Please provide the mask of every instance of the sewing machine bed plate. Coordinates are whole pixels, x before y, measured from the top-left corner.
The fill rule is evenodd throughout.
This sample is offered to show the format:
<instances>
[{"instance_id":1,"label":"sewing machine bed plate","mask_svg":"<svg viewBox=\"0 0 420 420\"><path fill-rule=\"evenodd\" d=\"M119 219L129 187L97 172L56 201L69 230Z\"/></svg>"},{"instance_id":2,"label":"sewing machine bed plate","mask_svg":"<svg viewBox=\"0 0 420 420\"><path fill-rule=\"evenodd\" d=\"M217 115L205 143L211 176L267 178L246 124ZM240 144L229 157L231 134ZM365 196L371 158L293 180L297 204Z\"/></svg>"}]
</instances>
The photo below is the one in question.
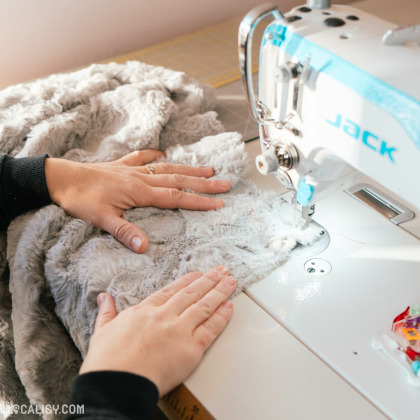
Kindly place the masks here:
<instances>
[{"instance_id":1,"label":"sewing machine bed plate","mask_svg":"<svg viewBox=\"0 0 420 420\"><path fill-rule=\"evenodd\" d=\"M361 397L360 393L390 418L411 418L417 413L420 389L409 384L405 373L380 351L371 348L371 336L388 333L394 317L408 306L419 303L420 241L395 226L379 214L341 191L317 204L315 220L329 232L331 242L327 249L315 256L299 256L290 258L270 275L247 290L245 295L290 332L337 373L335 381L329 379L330 371L325 367L321 375L301 367L296 353L285 355L287 340L272 337L276 325L258 328L248 314L243 326L236 326L251 335L241 344L241 330L233 333L238 342L224 334L209 352L201 366L186 383L210 410L219 419L254 419L253 406L265 406L264 418L305 418L302 412L288 417L287 411L294 404L280 404L290 398L290 391L282 394L294 376L308 392L306 381L311 384L312 394L318 395L310 401L326 401L326 393L331 393L328 404L318 411L312 407L310 413L328 418L334 407L333 399L344 402L351 418L374 418L381 415ZM304 268L305 262L314 257L328 261L332 267L331 272L321 276L309 274ZM203 388L201 372L208 369L213 373L205 378L224 382L222 389L231 389L222 398L219 385L210 390L207 385ZM261 176L255 169L251 177L261 188L280 188L277 182ZM246 364L241 363L242 374L238 377L231 374L238 362L237 347L249 357ZM259 152L259 141L245 145L252 156ZM237 400L233 396L256 393L261 397ZM360 394L342 390L347 385L340 377L353 386ZM240 414L230 406L236 403L247 408ZM256 376L255 370L265 363L265 374ZM217 395L218 403L205 404L212 394ZM248 354L244 346L259 347L252 355ZM287 375L291 368L289 364L296 370L294 375ZM305 393L298 393L301 399L305 399Z\"/></svg>"},{"instance_id":2,"label":"sewing machine bed plate","mask_svg":"<svg viewBox=\"0 0 420 420\"><path fill-rule=\"evenodd\" d=\"M362 205L341 191L324 202L318 204L316 219L322 226L326 226L331 240L329 247L316 257L328 261L332 267L331 273L322 276L312 275L306 272L304 265L309 258L292 258L263 281L251 287L247 292L249 296L331 366L364 395L388 415L395 418L407 418L417 413L420 390L408 384L407 375L382 353L371 347L371 336L389 332L393 318L407 307L418 303L420 285L420 242L401 230L367 207Z\"/></svg>"}]
</instances>

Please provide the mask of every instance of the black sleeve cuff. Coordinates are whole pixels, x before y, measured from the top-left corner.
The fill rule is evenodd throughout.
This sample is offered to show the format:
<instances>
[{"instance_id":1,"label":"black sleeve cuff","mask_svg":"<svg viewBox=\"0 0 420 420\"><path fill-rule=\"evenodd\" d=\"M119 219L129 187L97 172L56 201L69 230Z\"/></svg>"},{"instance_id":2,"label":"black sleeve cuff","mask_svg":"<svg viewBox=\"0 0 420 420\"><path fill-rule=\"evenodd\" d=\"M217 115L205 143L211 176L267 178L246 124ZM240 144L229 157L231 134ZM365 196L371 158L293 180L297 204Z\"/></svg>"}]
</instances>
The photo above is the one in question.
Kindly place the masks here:
<instances>
[{"instance_id":1,"label":"black sleeve cuff","mask_svg":"<svg viewBox=\"0 0 420 420\"><path fill-rule=\"evenodd\" d=\"M51 199L48 191L45 174L45 159L49 156L45 154L40 156L20 158L13 158L7 155L0 156L0 188L1 198L0 209L0 229L6 228L13 219L22 213L51 204Z\"/></svg>"},{"instance_id":2,"label":"black sleeve cuff","mask_svg":"<svg viewBox=\"0 0 420 420\"><path fill-rule=\"evenodd\" d=\"M148 379L128 372L108 371L102 371L98 372L90 372L79 376L73 381L69 404L73 405L83 406L84 414L73 414L65 418L68 420L79 419L127 419L153 420L159 395L158 390L154 383Z\"/></svg>"}]
</instances>

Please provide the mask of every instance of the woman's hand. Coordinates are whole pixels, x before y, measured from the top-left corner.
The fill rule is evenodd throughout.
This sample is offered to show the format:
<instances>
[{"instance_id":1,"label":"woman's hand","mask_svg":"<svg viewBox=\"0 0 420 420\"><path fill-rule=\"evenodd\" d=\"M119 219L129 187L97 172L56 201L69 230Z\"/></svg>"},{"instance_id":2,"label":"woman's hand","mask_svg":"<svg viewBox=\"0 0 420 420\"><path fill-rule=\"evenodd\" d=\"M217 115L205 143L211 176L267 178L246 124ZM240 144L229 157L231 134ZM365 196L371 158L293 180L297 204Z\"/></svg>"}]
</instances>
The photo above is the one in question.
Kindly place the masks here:
<instances>
[{"instance_id":1,"label":"woman's hand","mask_svg":"<svg viewBox=\"0 0 420 420\"><path fill-rule=\"evenodd\" d=\"M231 186L228 181L205 179L213 176L213 169L209 167L195 167L165 163L142 166L165 155L164 153L153 150L145 150L131 153L114 162L88 164L53 158L46 159L45 168L47 185L52 201L59 205L69 214L77 218L86 220L110 233L118 240L135 252L142 253L147 249L148 241L145 233L135 225L121 218L124 210L136 207L153 206L161 208L179 208L197 210L208 210L217 209L223 206L222 200L180 191L185 188L200 193L213 194L227 192Z\"/></svg>"},{"instance_id":2,"label":"woman's hand","mask_svg":"<svg viewBox=\"0 0 420 420\"><path fill-rule=\"evenodd\" d=\"M98 296L99 311L94 332L91 338L87 355L80 369L81 374L93 371L112 370L129 372L146 377L156 384L161 396L165 394L184 381L198 364L204 353L226 326L233 313L233 305L228 299L236 288L236 281L230 277L226 266L218 266L204 275L200 273L189 273L157 292L151 295L139 304L126 309L117 315L114 301L110 295L103 293Z\"/></svg>"}]
</instances>

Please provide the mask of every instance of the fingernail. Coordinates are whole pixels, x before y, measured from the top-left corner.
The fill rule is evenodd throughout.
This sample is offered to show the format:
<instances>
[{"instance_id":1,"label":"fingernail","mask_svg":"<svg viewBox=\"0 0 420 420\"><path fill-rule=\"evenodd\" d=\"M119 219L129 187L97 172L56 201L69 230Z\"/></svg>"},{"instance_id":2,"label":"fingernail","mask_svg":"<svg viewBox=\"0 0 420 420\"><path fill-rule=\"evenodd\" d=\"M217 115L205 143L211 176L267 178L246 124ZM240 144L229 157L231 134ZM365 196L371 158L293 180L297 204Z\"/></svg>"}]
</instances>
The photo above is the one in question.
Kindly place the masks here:
<instances>
[{"instance_id":1,"label":"fingernail","mask_svg":"<svg viewBox=\"0 0 420 420\"><path fill-rule=\"evenodd\" d=\"M140 248L142 244L142 240L140 236L134 236L131 241L131 248L136 251L139 252Z\"/></svg>"},{"instance_id":2,"label":"fingernail","mask_svg":"<svg viewBox=\"0 0 420 420\"><path fill-rule=\"evenodd\" d=\"M211 175L215 174L214 173L214 169L211 167L206 166L202 166L202 167L205 171L206 172Z\"/></svg>"},{"instance_id":3,"label":"fingernail","mask_svg":"<svg viewBox=\"0 0 420 420\"><path fill-rule=\"evenodd\" d=\"M231 311L233 308L233 303L230 301L226 301L223 305L223 309L227 311Z\"/></svg>"},{"instance_id":4,"label":"fingernail","mask_svg":"<svg viewBox=\"0 0 420 420\"><path fill-rule=\"evenodd\" d=\"M224 204L223 200L219 199L217 199L216 202L218 208L222 207Z\"/></svg>"},{"instance_id":5,"label":"fingernail","mask_svg":"<svg viewBox=\"0 0 420 420\"><path fill-rule=\"evenodd\" d=\"M229 285L232 286L236 285L236 281L233 277L229 276L230 277L226 277L224 281Z\"/></svg>"},{"instance_id":6,"label":"fingernail","mask_svg":"<svg viewBox=\"0 0 420 420\"><path fill-rule=\"evenodd\" d=\"M219 180L219 185L224 188L230 188L230 184L231 185L229 181L227 181L221 180L220 182Z\"/></svg>"},{"instance_id":7,"label":"fingernail","mask_svg":"<svg viewBox=\"0 0 420 420\"><path fill-rule=\"evenodd\" d=\"M221 274L225 274L225 275L229 274L229 271L226 266L222 265L223 266L219 266L215 268L216 271Z\"/></svg>"},{"instance_id":8,"label":"fingernail","mask_svg":"<svg viewBox=\"0 0 420 420\"><path fill-rule=\"evenodd\" d=\"M106 294L104 293L100 293L98 296L97 300L98 306L99 307L103 304L105 303L106 299Z\"/></svg>"}]
</instances>

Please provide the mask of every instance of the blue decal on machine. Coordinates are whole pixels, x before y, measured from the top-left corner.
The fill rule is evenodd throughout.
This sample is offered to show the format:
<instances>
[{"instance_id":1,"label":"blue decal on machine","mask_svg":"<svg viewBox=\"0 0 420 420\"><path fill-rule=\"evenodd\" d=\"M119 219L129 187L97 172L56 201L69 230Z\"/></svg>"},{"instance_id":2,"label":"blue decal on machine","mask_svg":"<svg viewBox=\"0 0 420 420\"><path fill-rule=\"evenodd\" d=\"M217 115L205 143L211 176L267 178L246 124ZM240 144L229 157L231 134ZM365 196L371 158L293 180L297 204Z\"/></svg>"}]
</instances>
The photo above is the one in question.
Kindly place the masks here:
<instances>
[{"instance_id":1,"label":"blue decal on machine","mask_svg":"<svg viewBox=\"0 0 420 420\"><path fill-rule=\"evenodd\" d=\"M303 62L310 56L311 68L328 75L363 97L389 114L397 120L419 149L420 147L420 101L398 90L329 51L311 42L299 35L289 30L282 24L273 23L266 28L263 40L262 47L268 42L282 49L288 54ZM379 146L379 153L393 161L392 150L384 143ZM374 137L366 135L364 139L367 146L377 147ZM360 134L354 133L358 138ZM353 129L348 126L348 130Z\"/></svg>"},{"instance_id":2,"label":"blue decal on machine","mask_svg":"<svg viewBox=\"0 0 420 420\"><path fill-rule=\"evenodd\" d=\"M338 129L342 131L349 136L357 140L361 140L364 145L370 149L389 159L391 162L395 163L393 153L398 152L396 148L388 145L387 142L368 130L365 130L356 123L347 118L343 118L339 112L333 120L326 120L327 123Z\"/></svg>"}]
</instances>

